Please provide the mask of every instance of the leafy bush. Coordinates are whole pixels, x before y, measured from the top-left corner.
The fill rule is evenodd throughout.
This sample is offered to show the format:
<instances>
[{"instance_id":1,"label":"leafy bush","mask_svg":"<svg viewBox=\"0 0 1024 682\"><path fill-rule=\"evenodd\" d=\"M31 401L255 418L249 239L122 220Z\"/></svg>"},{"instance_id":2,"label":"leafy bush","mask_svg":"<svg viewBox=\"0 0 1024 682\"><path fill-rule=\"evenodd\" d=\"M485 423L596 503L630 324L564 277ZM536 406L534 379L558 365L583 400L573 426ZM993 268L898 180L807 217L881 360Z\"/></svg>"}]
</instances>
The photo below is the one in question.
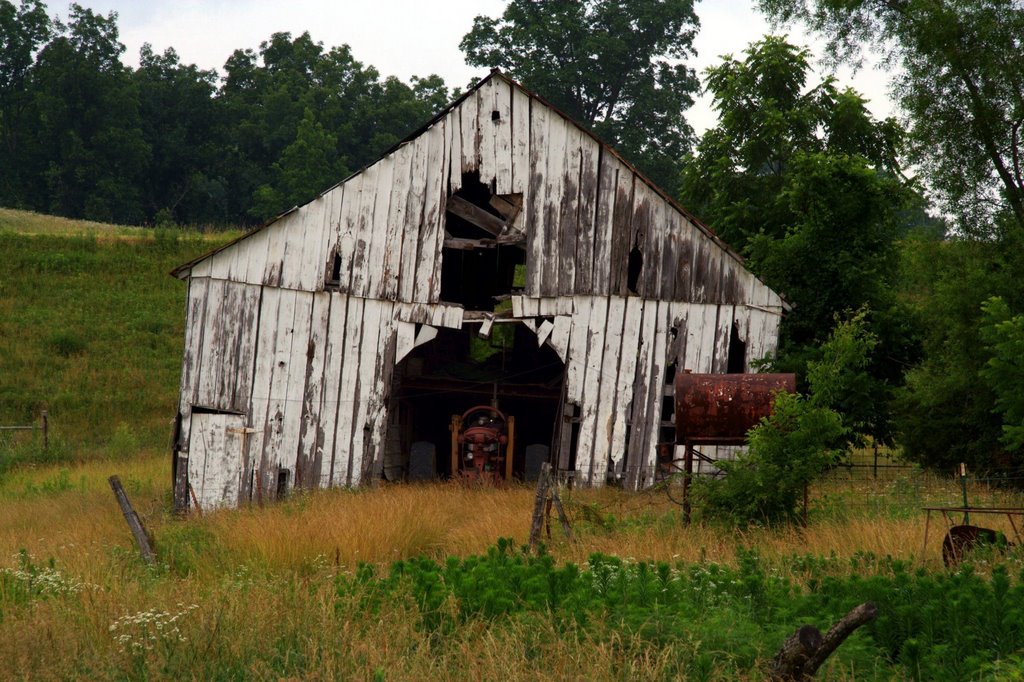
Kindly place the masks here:
<instances>
[{"instance_id":1,"label":"leafy bush","mask_svg":"<svg viewBox=\"0 0 1024 682\"><path fill-rule=\"evenodd\" d=\"M830 409L818 407L798 394L779 393L775 398L773 413L748 433L749 451L734 461L723 461L716 464L726 473L721 479L698 478L693 492L703 512L712 517L728 519L737 523L763 522L770 523L795 519L804 488L829 465L837 461L842 452L833 446L846 432L839 414Z\"/></svg>"}]
</instances>

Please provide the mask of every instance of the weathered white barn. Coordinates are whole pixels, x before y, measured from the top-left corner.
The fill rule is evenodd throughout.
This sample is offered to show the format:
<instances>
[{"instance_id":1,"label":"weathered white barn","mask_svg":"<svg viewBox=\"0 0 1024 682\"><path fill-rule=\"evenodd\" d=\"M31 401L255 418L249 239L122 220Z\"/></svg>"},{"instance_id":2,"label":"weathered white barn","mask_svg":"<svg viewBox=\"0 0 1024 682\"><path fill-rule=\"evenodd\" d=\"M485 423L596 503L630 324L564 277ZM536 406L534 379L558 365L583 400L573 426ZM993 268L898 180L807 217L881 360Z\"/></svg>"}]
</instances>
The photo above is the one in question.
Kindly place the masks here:
<instances>
[{"instance_id":1,"label":"weathered white barn","mask_svg":"<svg viewBox=\"0 0 1024 682\"><path fill-rule=\"evenodd\" d=\"M676 369L717 373L750 371L751 361L774 354L783 300L747 270L739 256L610 148L536 95L496 71L378 161L260 229L173 271L188 283L184 357L174 450L176 508L229 506L277 497L292 487L352 486L383 477L400 478L407 469L411 442L427 442L437 448L437 475L447 474L448 416L496 396L517 419L517 452L531 443L549 446L553 463L586 486L614 481L636 489L654 478L658 444L672 441L671 381Z\"/></svg>"}]
</instances>

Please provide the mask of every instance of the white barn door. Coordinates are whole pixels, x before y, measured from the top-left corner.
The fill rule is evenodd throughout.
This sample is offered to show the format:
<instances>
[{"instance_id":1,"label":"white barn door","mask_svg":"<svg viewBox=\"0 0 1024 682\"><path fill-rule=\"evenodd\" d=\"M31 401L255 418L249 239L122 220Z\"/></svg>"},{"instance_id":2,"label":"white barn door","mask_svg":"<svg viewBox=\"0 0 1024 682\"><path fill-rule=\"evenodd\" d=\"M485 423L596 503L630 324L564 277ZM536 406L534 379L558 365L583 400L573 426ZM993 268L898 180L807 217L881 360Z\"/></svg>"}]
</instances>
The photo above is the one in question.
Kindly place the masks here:
<instances>
[{"instance_id":1,"label":"white barn door","mask_svg":"<svg viewBox=\"0 0 1024 682\"><path fill-rule=\"evenodd\" d=\"M191 422L188 473L189 484L203 512L222 507L237 507L242 486L242 477L244 472L242 447L245 433L245 418L242 414L204 413L192 413Z\"/></svg>"}]
</instances>

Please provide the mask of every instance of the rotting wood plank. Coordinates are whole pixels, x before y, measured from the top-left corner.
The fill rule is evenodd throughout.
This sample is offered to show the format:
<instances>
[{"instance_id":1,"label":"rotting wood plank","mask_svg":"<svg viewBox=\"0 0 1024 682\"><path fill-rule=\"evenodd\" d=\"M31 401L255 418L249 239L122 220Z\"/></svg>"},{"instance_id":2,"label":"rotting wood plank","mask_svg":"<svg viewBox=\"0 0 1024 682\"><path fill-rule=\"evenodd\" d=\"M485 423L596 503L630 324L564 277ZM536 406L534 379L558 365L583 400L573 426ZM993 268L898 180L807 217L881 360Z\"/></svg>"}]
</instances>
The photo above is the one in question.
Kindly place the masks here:
<instances>
[{"instance_id":1,"label":"rotting wood plank","mask_svg":"<svg viewBox=\"0 0 1024 682\"><path fill-rule=\"evenodd\" d=\"M594 462L594 443L596 435L599 402L604 381L603 368L604 341L607 333L606 324L609 311L609 297L594 297L590 314L584 374L583 379L579 434L576 455L576 469L580 471L584 482L589 485L598 486L604 485L604 479L595 479ZM612 376L609 381L615 381Z\"/></svg>"},{"instance_id":2,"label":"rotting wood plank","mask_svg":"<svg viewBox=\"0 0 1024 682\"><path fill-rule=\"evenodd\" d=\"M514 228L524 233L534 228L526 222L526 208L531 200L529 194L531 173L530 156L531 112L532 102L530 97L520 89L513 87L511 91L512 95L512 108L511 112L512 122L511 178L510 193L522 193L522 209L516 217L512 224Z\"/></svg>"},{"instance_id":3,"label":"rotting wood plank","mask_svg":"<svg viewBox=\"0 0 1024 682\"><path fill-rule=\"evenodd\" d=\"M329 296L329 315L326 340L323 383L321 398L318 449L322 454L322 463L320 469L319 487L324 488L331 486L336 479L334 478L336 449L336 436L339 414L341 382L345 348L346 316L348 304L348 295L331 292Z\"/></svg>"},{"instance_id":4,"label":"rotting wood plank","mask_svg":"<svg viewBox=\"0 0 1024 682\"><path fill-rule=\"evenodd\" d=\"M257 357L257 343L261 287L247 284L241 288L240 312L237 327L237 346L233 395L231 402L231 409L241 412L247 412L252 388L254 367Z\"/></svg>"},{"instance_id":5,"label":"rotting wood plank","mask_svg":"<svg viewBox=\"0 0 1024 682\"><path fill-rule=\"evenodd\" d=\"M648 485L657 465L656 457L661 427L661 412L663 389L665 381L666 353L668 332L667 323L669 312L669 302L659 301L657 305L656 319L658 328L654 336L650 379L646 389L646 400L649 406L646 422L643 431L644 442L643 447L643 461L642 470L645 474L643 485Z\"/></svg>"},{"instance_id":6,"label":"rotting wood plank","mask_svg":"<svg viewBox=\"0 0 1024 682\"><path fill-rule=\"evenodd\" d=\"M658 267L654 262L654 244L656 240L655 230L652 224L655 204L660 201L645 183L636 183L631 224L631 235L626 254L627 262L631 259L633 248L638 249L641 255L641 261L640 271L635 283L635 289L629 293L640 295L650 300L656 300L657 296L651 292L651 272ZM627 292L629 282L627 277Z\"/></svg>"},{"instance_id":7,"label":"rotting wood plank","mask_svg":"<svg viewBox=\"0 0 1024 682\"><path fill-rule=\"evenodd\" d=\"M261 284L278 287L282 285L281 273L287 241L287 229L290 224L295 213L291 213L262 229L268 232L268 244L266 261Z\"/></svg>"},{"instance_id":8,"label":"rotting wood plank","mask_svg":"<svg viewBox=\"0 0 1024 682\"><path fill-rule=\"evenodd\" d=\"M714 344L714 352L711 369L712 373L723 374L727 371L732 326L734 315L734 307L730 305L719 305L718 311Z\"/></svg>"},{"instance_id":9,"label":"rotting wood plank","mask_svg":"<svg viewBox=\"0 0 1024 682\"><path fill-rule=\"evenodd\" d=\"M540 325L537 331L537 342L538 348L542 346L546 342L553 330L555 324L550 320L544 320Z\"/></svg>"},{"instance_id":10,"label":"rotting wood plank","mask_svg":"<svg viewBox=\"0 0 1024 682\"><path fill-rule=\"evenodd\" d=\"M295 471L295 485L310 489L317 487L320 481L323 461L322 452L318 447L323 416L320 410L325 377L327 342L330 312L330 294L323 292L312 293L312 308L302 394L298 448Z\"/></svg>"},{"instance_id":11,"label":"rotting wood plank","mask_svg":"<svg viewBox=\"0 0 1024 682\"><path fill-rule=\"evenodd\" d=\"M615 214L615 202L617 191L619 164L613 155L604 153L603 147L599 153L598 184L596 197L595 220L593 231L591 287L591 293L595 295L607 295L611 293L612 248Z\"/></svg>"},{"instance_id":12,"label":"rotting wood plank","mask_svg":"<svg viewBox=\"0 0 1024 682\"><path fill-rule=\"evenodd\" d=\"M658 295L659 299L674 301L679 299L675 291L677 265L679 261L679 253L681 249L681 217L673 208L663 211L663 217L661 221L661 228L663 232L662 241L661 261L659 278Z\"/></svg>"},{"instance_id":13,"label":"rotting wood plank","mask_svg":"<svg viewBox=\"0 0 1024 682\"><path fill-rule=\"evenodd\" d=\"M349 292L358 296L367 296L367 281L370 271L379 265L369 252L369 243L372 237L375 204L379 189L379 181L385 164L379 161L362 171L363 180L360 188L355 228L351 280Z\"/></svg>"},{"instance_id":14,"label":"rotting wood plank","mask_svg":"<svg viewBox=\"0 0 1024 682\"><path fill-rule=\"evenodd\" d=\"M548 345L557 353L561 360L565 363L567 357L569 340L569 336L572 324L572 315L561 315L554 318L553 327L550 335L547 341Z\"/></svg>"},{"instance_id":15,"label":"rotting wood plank","mask_svg":"<svg viewBox=\"0 0 1024 682\"><path fill-rule=\"evenodd\" d=\"M693 301L692 280L693 256L695 249L699 247L700 237L695 227L687 219L680 217L678 224L680 231L680 237L674 257L674 288L673 299L688 302Z\"/></svg>"},{"instance_id":16,"label":"rotting wood plank","mask_svg":"<svg viewBox=\"0 0 1024 682\"><path fill-rule=\"evenodd\" d=\"M376 181L374 201L367 240L366 262L364 268L365 275L363 291L366 296L377 298L384 298L386 289L387 243L391 213L391 199L394 193L394 176L396 171L397 155L393 153L378 161L380 168Z\"/></svg>"},{"instance_id":17,"label":"rotting wood plank","mask_svg":"<svg viewBox=\"0 0 1024 682\"><path fill-rule=\"evenodd\" d=\"M609 447L609 454L615 475L627 474L625 485L630 488L635 487L635 474L631 482L625 469L626 453L626 434L627 420L631 414L633 401L633 391L642 323L643 300L637 297L628 297L626 300L622 334L620 339L621 347L617 352L621 360L616 375L612 431Z\"/></svg>"},{"instance_id":18,"label":"rotting wood plank","mask_svg":"<svg viewBox=\"0 0 1024 682\"><path fill-rule=\"evenodd\" d=\"M648 298L664 300L666 298L661 291L661 274L664 240L666 233L665 214L668 207L664 200L648 187L648 214L647 237L644 258L643 287Z\"/></svg>"},{"instance_id":19,"label":"rotting wood plank","mask_svg":"<svg viewBox=\"0 0 1024 682\"><path fill-rule=\"evenodd\" d=\"M425 134L418 137L411 143L412 149L410 188L406 207L404 224L402 226L403 237L400 264L398 276L398 299L409 303L414 300L417 286L417 271L419 252L419 237L424 216L430 146L430 137Z\"/></svg>"},{"instance_id":20,"label":"rotting wood plank","mask_svg":"<svg viewBox=\"0 0 1024 682\"><path fill-rule=\"evenodd\" d=\"M558 258L558 294L565 296L570 296L576 293L577 246L579 229L579 214L581 170L581 147L584 133L574 125L566 126L566 139L561 178L558 220L559 245Z\"/></svg>"},{"instance_id":21,"label":"rotting wood plank","mask_svg":"<svg viewBox=\"0 0 1024 682\"><path fill-rule=\"evenodd\" d=\"M269 484L275 480L281 462L281 453L284 434L288 395L288 383L294 336L295 304L297 292L293 290L282 289L278 307L278 313L276 341L273 350L273 360L268 394L267 417L264 428L263 450L260 469L264 489L272 498L277 487Z\"/></svg>"},{"instance_id":22,"label":"rotting wood plank","mask_svg":"<svg viewBox=\"0 0 1024 682\"><path fill-rule=\"evenodd\" d=\"M635 176L626 166L621 166L617 181L612 220L612 237L609 251L610 271L608 292L612 294L625 296L629 293L627 288L629 255L633 245L633 231L632 220L634 212L634 196Z\"/></svg>"},{"instance_id":23,"label":"rotting wood plank","mask_svg":"<svg viewBox=\"0 0 1024 682\"><path fill-rule=\"evenodd\" d=\"M500 235L504 229L505 223L502 219L458 196L450 196L446 207L448 211L496 237Z\"/></svg>"},{"instance_id":24,"label":"rotting wood plank","mask_svg":"<svg viewBox=\"0 0 1024 682\"><path fill-rule=\"evenodd\" d=\"M367 458L364 462L363 481L378 481L382 478L386 451L386 441L389 419L390 395L395 364L396 350L396 340L394 332L394 322L391 318L393 303L384 301L382 316L382 329L379 339L375 370L377 385L375 391L376 403L371 415L371 442Z\"/></svg>"},{"instance_id":25,"label":"rotting wood plank","mask_svg":"<svg viewBox=\"0 0 1024 682\"><path fill-rule=\"evenodd\" d=\"M511 89L508 83L498 78L491 78L491 88L493 95L493 108L491 118L493 133L495 194L509 194L513 192L512 183L512 96ZM495 111L498 115L496 120L493 116Z\"/></svg>"},{"instance_id":26,"label":"rotting wood plank","mask_svg":"<svg viewBox=\"0 0 1024 682\"><path fill-rule=\"evenodd\" d=\"M326 202L323 197L319 197L306 204L302 213L301 248L297 258L290 257L286 273L288 279L297 288L307 291L314 291L320 289L324 279L322 254L320 250L324 228L324 216L327 209Z\"/></svg>"},{"instance_id":27,"label":"rotting wood plank","mask_svg":"<svg viewBox=\"0 0 1024 682\"><path fill-rule=\"evenodd\" d=\"M274 364L273 359L278 346L279 316L280 303L284 290L270 287L262 287L261 292L259 322L256 343L256 356L258 360L254 363L253 386L249 403L250 424L257 428L255 433L251 434L247 441L249 453L249 476L254 479L253 486L257 493L257 501L263 501L258 491L267 489L264 468L264 444L269 436L270 420L269 406Z\"/></svg>"},{"instance_id":28,"label":"rotting wood plank","mask_svg":"<svg viewBox=\"0 0 1024 682\"><path fill-rule=\"evenodd\" d=\"M480 181L493 190L496 176L494 123L491 119L494 105L494 93L495 79L491 78L484 83L469 97L477 100L477 121L476 125L479 154L479 163Z\"/></svg>"},{"instance_id":29,"label":"rotting wood plank","mask_svg":"<svg viewBox=\"0 0 1024 682\"><path fill-rule=\"evenodd\" d=\"M593 306L594 297L581 296L576 298L576 312L573 316L569 339L568 352L568 357L566 361L566 390L567 400L574 405L580 406L583 398L583 381L586 368L588 335L590 324L591 311Z\"/></svg>"},{"instance_id":30,"label":"rotting wood plank","mask_svg":"<svg viewBox=\"0 0 1024 682\"><path fill-rule=\"evenodd\" d=\"M380 355L378 345L385 302L368 299L364 305L362 325L362 337L358 359L359 366L354 396L356 401L352 431L352 451L350 482L351 486L359 485L362 481L364 459L367 453L367 438L370 428L370 416L376 405L377 392L380 388L376 373L376 361Z\"/></svg>"},{"instance_id":31,"label":"rotting wood plank","mask_svg":"<svg viewBox=\"0 0 1024 682\"><path fill-rule=\"evenodd\" d=\"M338 185L325 192L321 197L324 202L323 220L321 228L319 252L320 256L319 271L321 276L319 281L314 281L313 290L319 290L325 287L327 280L331 277L334 263L334 257L337 252L337 239L340 217L340 202L344 192L343 185Z\"/></svg>"},{"instance_id":32,"label":"rotting wood plank","mask_svg":"<svg viewBox=\"0 0 1024 682\"><path fill-rule=\"evenodd\" d=\"M414 343L414 347L418 347L423 345L436 338L438 331L435 327L428 325L422 325L416 335L416 338Z\"/></svg>"},{"instance_id":33,"label":"rotting wood plank","mask_svg":"<svg viewBox=\"0 0 1024 682\"><path fill-rule=\"evenodd\" d=\"M289 476L289 488L298 485L299 472L297 468L297 458L300 451L300 435L302 427L303 393L309 361L311 318L313 311L313 294L309 292L296 292L293 314L291 351L287 367L287 381L285 385L284 394L280 397L283 415L280 445L277 456L277 464L279 468L286 468L291 472Z\"/></svg>"},{"instance_id":34,"label":"rotting wood plank","mask_svg":"<svg viewBox=\"0 0 1024 682\"><path fill-rule=\"evenodd\" d=\"M343 199L339 215L339 231L337 253L340 258L340 270L339 291L349 294L352 290L352 278L353 266L356 249L360 203L360 199L364 182L364 173L359 173L351 178L345 183Z\"/></svg>"},{"instance_id":35,"label":"rotting wood plank","mask_svg":"<svg viewBox=\"0 0 1024 682\"><path fill-rule=\"evenodd\" d=\"M189 436L191 409L196 400L198 393L199 374L202 348L203 324L207 299L207 289L210 278L189 278L186 305L184 346L179 397L179 414L181 418L181 429L176 446L187 453L189 446Z\"/></svg>"},{"instance_id":36,"label":"rotting wood plank","mask_svg":"<svg viewBox=\"0 0 1024 682\"><path fill-rule=\"evenodd\" d=\"M459 106L461 125L461 166L463 174L480 170L480 151L479 138L477 126L479 105L477 97L475 94L464 99Z\"/></svg>"},{"instance_id":37,"label":"rotting wood plank","mask_svg":"<svg viewBox=\"0 0 1024 682\"><path fill-rule=\"evenodd\" d=\"M447 191L449 195L458 191L462 186L462 152L461 111L458 107L448 113L445 118L446 145L448 162L447 173Z\"/></svg>"},{"instance_id":38,"label":"rotting wood plank","mask_svg":"<svg viewBox=\"0 0 1024 682\"><path fill-rule=\"evenodd\" d=\"M561 245L563 240L562 227L560 223L561 208L564 197L564 170L566 163L565 152L568 141L568 124L560 115L553 113L549 117L549 123L545 164L543 220L545 224L545 246L541 253L543 267L540 288L535 296L553 296L559 294L560 263Z\"/></svg>"},{"instance_id":39,"label":"rotting wood plank","mask_svg":"<svg viewBox=\"0 0 1024 682\"><path fill-rule=\"evenodd\" d=\"M346 318L344 353L339 398L338 420L336 425L334 477L333 484L351 486L352 448L352 440L357 408L357 402L360 398L357 387L360 362L360 351L362 339L365 298L349 297Z\"/></svg>"},{"instance_id":40,"label":"rotting wood plank","mask_svg":"<svg viewBox=\"0 0 1024 682\"><path fill-rule=\"evenodd\" d=\"M223 311L225 281L211 278L208 282L206 296L207 300L202 323L203 330L198 371L198 388L194 404L221 409L225 408L223 397L218 395L219 385L219 378L223 373L222 363L223 349L224 316Z\"/></svg>"},{"instance_id":41,"label":"rotting wood plank","mask_svg":"<svg viewBox=\"0 0 1024 682\"><path fill-rule=\"evenodd\" d=\"M267 227L240 241L236 248L244 255L245 265L244 276L240 270L240 274L245 282L258 285L262 283L267 257L269 242L269 232ZM196 278L198 274L194 269L189 277Z\"/></svg>"},{"instance_id":42,"label":"rotting wood plank","mask_svg":"<svg viewBox=\"0 0 1024 682\"><path fill-rule=\"evenodd\" d=\"M445 161L445 144L444 120L442 119L431 128L426 134L430 140L430 148L427 161L427 179L423 218L419 237L414 300L424 302L435 303L439 300L444 219L446 195L442 180Z\"/></svg>"},{"instance_id":43,"label":"rotting wood plank","mask_svg":"<svg viewBox=\"0 0 1024 682\"><path fill-rule=\"evenodd\" d=\"M598 166L601 155L601 146L592 138L585 134L580 137L580 155L579 196L577 204L577 235L575 261L575 279L571 294L594 294L593 278L598 184L600 175Z\"/></svg>"},{"instance_id":44,"label":"rotting wood plank","mask_svg":"<svg viewBox=\"0 0 1024 682\"><path fill-rule=\"evenodd\" d=\"M412 177L413 145L406 143L394 152L394 167L386 228L386 235L384 243L382 285L378 290L379 297L393 300L398 297L403 241L406 231L406 213L410 196Z\"/></svg>"},{"instance_id":45,"label":"rotting wood plank","mask_svg":"<svg viewBox=\"0 0 1024 682\"><path fill-rule=\"evenodd\" d=\"M609 297L604 337L603 358L601 363L599 396L596 405L595 428L593 434L592 477L600 486L606 482L611 456L611 449L619 387L619 374L622 357L622 345L627 299L622 297Z\"/></svg>"},{"instance_id":46,"label":"rotting wood plank","mask_svg":"<svg viewBox=\"0 0 1024 682\"><path fill-rule=\"evenodd\" d=\"M654 356L656 336L658 332L657 309L656 301L646 301L642 302L641 327L632 392L633 399L632 403L629 440L627 444L627 454L624 467L628 476L635 476L642 482L647 463L646 450L645 427L649 422L657 420L657 415L647 399L649 384L653 381L655 360Z\"/></svg>"},{"instance_id":47,"label":"rotting wood plank","mask_svg":"<svg viewBox=\"0 0 1024 682\"><path fill-rule=\"evenodd\" d=\"M412 322L396 321L396 343L395 362L399 363L413 350L415 341L416 325Z\"/></svg>"},{"instance_id":48,"label":"rotting wood plank","mask_svg":"<svg viewBox=\"0 0 1024 682\"><path fill-rule=\"evenodd\" d=\"M554 116L546 106L531 107L530 142L530 179L528 189L524 197L526 209L527 235L526 281L525 294L532 296L540 296L542 292L545 253L549 248L547 241L548 227L545 216L546 190L546 157L548 153L548 137L550 120Z\"/></svg>"}]
</instances>

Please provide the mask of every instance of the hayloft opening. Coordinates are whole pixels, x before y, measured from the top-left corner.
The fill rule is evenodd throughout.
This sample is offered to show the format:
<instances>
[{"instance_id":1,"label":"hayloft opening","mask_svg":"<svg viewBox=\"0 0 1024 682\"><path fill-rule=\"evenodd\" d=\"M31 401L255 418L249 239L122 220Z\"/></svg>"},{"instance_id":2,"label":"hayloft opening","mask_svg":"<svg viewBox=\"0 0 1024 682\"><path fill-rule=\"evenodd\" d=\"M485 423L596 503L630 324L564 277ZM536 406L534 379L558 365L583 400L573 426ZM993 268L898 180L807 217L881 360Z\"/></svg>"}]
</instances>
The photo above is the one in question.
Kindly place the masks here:
<instances>
[{"instance_id":1,"label":"hayloft opening","mask_svg":"<svg viewBox=\"0 0 1024 682\"><path fill-rule=\"evenodd\" d=\"M481 181L478 171L463 174L462 187L448 198L441 278L441 301L460 304L468 310L492 311L517 288L516 269L525 266L524 237L513 225L522 205L522 194L499 195L492 193L491 187Z\"/></svg>"},{"instance_id":2,"label":"hayloft opening","mask_svg":"<svg viewBox=\"0 0 1024 682\"><path fill-rule=\"evenodd\" d=\"M549 461L553 446L557 409L561 396L564 366L558 355L546 345L538 347L536 334L519 322L495 324L489 339L479 338L479 324L468 324L461 330L439 329L436 339L415 349L395 368L385 460L385 476L390 480L421 480L465 476L466 462L458 443L458 431L453 432L453 417L460 417L475 406L494 406L513 423L510 431L513 479L529 478L542 461Z\"/></svg>"}]
</instances>

